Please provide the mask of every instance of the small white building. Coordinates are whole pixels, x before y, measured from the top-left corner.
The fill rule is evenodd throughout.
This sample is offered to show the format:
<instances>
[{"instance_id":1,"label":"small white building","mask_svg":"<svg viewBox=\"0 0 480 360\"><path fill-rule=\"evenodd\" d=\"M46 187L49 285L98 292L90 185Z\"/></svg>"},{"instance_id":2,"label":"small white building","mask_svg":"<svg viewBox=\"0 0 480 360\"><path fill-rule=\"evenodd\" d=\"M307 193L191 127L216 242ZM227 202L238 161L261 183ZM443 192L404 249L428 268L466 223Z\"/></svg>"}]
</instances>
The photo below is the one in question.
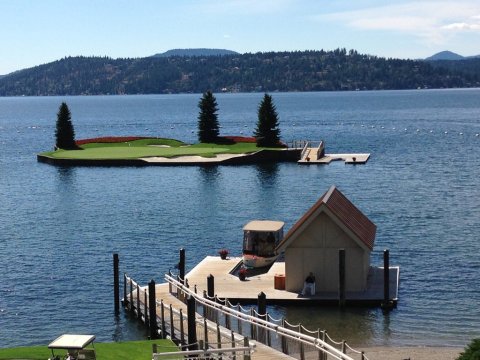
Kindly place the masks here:
<instances>
[{"instance_id":1,"label":"small white building","mask_svg":"<svg viewBox=\"0 0 480 360\"><path fill-rule=\"evenodd\" d=\"M285 251L285 285L287 291L300 292L303 287L304 281L310 271L314 273L316 282L315 284L316 292L337 292L339 285L339 249L345 249L345 291L362 291L366 289L370 263L370 254L373 249L376 231L376 225L372 222L341 193L336 187L332 186L291 228L277 248L278 252Z\"/></svg>"}]
</instances>

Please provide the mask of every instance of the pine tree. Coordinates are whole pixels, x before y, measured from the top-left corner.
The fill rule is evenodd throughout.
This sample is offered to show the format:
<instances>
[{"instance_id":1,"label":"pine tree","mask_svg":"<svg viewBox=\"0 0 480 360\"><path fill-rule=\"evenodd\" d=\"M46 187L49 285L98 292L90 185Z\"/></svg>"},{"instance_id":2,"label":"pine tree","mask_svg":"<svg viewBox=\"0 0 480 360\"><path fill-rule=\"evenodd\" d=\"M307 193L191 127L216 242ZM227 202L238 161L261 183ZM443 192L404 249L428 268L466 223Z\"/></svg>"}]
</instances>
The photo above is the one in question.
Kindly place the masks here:
<instances>
[{"instance_id":1,"label":"pine tree","mask_svg":"<svg viewBox=\"0 0 480 360\"><path fill-rule=\"evenodd\" d=\"M274 104L271 96L265 93L264 97L259 106L258 113L258 120L256 129L254 135L256 139L257 146L262 147L272 147L279 146L280 137L280 133L278 115Z\"/></svg>"},{"instance_id":2,"label":"pine tree","mask_svg":"<svg viewBox=\"0 0 480 360\"><path fill-rule=\"evenodd\" d=\"M70 150L74 150L78 148L75 142L75 135L73 125L71 121L71 114L69 109L66 103L63 101L59 108L57 115L56 130L55 134L56 138L56 147L61 149Z\"/></svg>"},{"instance_id":3,"label":"pine tree","mask_svg":"<svg viewBox=\"0 0 480 360\"><path fill-rule=\"evenodd\" d=\"M198 136L199 142L204 143L209 143L214 142L218 140L219 132L219 126L217 112L218 111L216 99L215 98L211 91L208 91L203 94L203 96L199 102L198 106L200 110L198 117Z\"/></svg>"}]
</instances>

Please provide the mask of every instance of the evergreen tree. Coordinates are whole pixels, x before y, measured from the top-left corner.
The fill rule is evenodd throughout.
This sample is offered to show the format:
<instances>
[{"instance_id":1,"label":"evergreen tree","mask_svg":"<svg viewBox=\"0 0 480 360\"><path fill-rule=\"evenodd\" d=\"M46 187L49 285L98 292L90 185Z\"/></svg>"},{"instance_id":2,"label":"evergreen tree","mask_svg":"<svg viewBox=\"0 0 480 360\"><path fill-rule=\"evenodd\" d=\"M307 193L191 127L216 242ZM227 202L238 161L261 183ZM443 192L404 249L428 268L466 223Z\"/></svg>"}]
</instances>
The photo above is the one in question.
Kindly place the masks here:
<instances>
[{"instance_id":1,"label":"evergreen tree","mask_svg":"<svg viewBox=\"0 0 480 360\"><path fill-rule=\"evenodd\" d=\"M219 132L219 126L217 112L218 111L216 99L210 90L203 94L203 96L199 102L198 106L200 110L198 118L198 136L199 142L204 143L209 143L214 142L218 140Z\"/></svg>"},{"instance_id":2,"label":"evergreen tree","mask_svg":"<svg viewBox=\"0 0 480 360\"><path fill-rule=\"evenodd\" d=\"M279 122L277 112L271 96L265 93L264 97L259 106L258 113L258 120L256 129L254 135L256 139L257 146L262 147L272 147L279 146L280 136Z\"/></svg>"},{"instance_id":3,"label":"evergreen tree","mask_svg":"<svg viewBox=\"0 0 480 360\"><path fill-rule=\"evenodd\" d=\"M56 130L55 134L56 138L56 147L61 149L72 150L78 149L78 148L75 142L75 137L73 125L71 121L71 114L69 109L66 103L63 101L59 108L57 115Z\"/></svg>"}]
</instances>

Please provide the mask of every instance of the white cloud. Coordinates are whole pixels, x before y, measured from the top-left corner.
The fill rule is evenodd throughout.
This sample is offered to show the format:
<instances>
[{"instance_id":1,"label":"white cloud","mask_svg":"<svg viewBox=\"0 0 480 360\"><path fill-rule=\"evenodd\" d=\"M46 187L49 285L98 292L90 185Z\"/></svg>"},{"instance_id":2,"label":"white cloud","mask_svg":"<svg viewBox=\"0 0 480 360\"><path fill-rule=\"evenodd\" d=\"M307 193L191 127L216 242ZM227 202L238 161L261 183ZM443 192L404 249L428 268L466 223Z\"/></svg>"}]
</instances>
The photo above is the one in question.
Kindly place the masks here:
<instances>
[{"instance_id":1,"label":"white cloud","mask_svg":"<svg viewBox=\"0 0 480 360\"><path fill-rule=\"evenodd\" d=\"M428 0L373 7L357 10L326 14L317 16L319 20L341 22L349 27L362 30L391 31L412 35L420 38L427 42L439 44L445 42L452 32L467 31L480 31L480 4L479 0L439 1L432 1Z\"/></svg>"},{"instance_id":2,"label":"white cloud","mask_svg":"<svg viewBox=\"0 0 480 360\"><path fill-rule=\"evenodd\" d=\"M442 27L444 28L442 29L450 30L461 31L465 30L470 31L480 30L480 25L478 22L477 24L473 23L453 23Z\"/></svg>"}]
</instances>

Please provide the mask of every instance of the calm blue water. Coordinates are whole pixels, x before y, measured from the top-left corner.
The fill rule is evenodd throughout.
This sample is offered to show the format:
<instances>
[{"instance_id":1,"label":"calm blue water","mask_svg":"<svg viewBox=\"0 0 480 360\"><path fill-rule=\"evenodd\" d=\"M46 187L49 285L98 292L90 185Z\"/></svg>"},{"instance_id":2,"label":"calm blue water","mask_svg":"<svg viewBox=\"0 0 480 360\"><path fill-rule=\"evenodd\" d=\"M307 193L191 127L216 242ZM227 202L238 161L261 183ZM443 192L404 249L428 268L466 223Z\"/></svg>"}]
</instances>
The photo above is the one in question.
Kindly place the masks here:
<instances>
[{"instance_id":1,"label":"calm blue water","mask_svg":"<svg viewBox=\"0 0 480 360\"><path fill-rule=\"evenodd\" d=\"M191 268L206 255L216 255L218 249L226 247L235 255L241 252L241 228L247 221L257 218L285 220L287 230L333 183L378 225L378 230L372 262L379 265L384 247L391 250L391 264L401 266L400 302L398 308L386 316L378 309L345 310L314 308L269 308L273 313L286 316L291 323L302 322L308 327L325 329L335 338L361 345L441 345L464 346L471 338L480 336L480 187L480 149L480 89L468 90L317 93L274 93L284 141L296 139L325 140L328 152L369 152L373 155L365 166L347 166L340 162L325 166L304 167L293 164L230 167L60 168L37 163L36 153L53 148L56 114L60 103L66 100L71 110L77 139L111 135L139 135L169 137L195 142L198 95L0 98L0 347L46 343L65 332L95 333L100 341L137 339L146 336L140 325L123 314L116 320L113 314L112 252L120 253L121 269L144 284L153 278L160 282L163 274L176 263L179 247L187 248L187 266ZM256 109L263 94L221 94L217 96L222 134L252 134L256 121Z\"/></svg>"}]
</instances>

